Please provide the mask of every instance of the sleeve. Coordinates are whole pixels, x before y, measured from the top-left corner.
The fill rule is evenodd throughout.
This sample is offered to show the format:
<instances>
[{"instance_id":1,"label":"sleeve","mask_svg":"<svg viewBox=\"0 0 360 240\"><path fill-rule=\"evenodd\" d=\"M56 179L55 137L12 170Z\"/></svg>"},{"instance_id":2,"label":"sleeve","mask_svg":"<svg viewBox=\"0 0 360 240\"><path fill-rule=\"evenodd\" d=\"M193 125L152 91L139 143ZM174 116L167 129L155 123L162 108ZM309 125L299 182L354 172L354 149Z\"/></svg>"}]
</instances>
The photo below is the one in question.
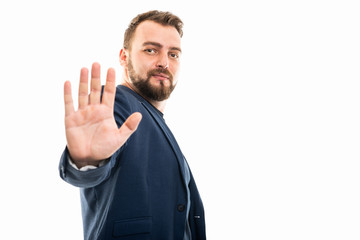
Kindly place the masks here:
<instances>
[{"instance_id":1,"label":"sleeve","mask_svg":"<svg viewBox=\"0 0 360 240\"><path fill-rule=\"evenodd\" d=\"M69 157L69 153L66 147L61 157L59 166L60 176L63 180L74 186L82 188L90 188L98 185L107 179L108 179L111 173L112 169L116 164L116 160L122 148L121 148L109 158L108 163L100 167L94 169L90 169L86 171L82 171L77 169L70 165L69 160L68 162Z\"/></svg>"},{"instance_id":2,"label":"sleeve","mask_svg":"<svg viewBox=\"0 0 360 240\"><path fill-rule=\"evenodd\" d=\"M98 166L88 165L84 166L79 169L76 165L69 156L68 159L68 163L74 168L81 171L87 171L93 169L95 169L104 165L108 162L108 159L103 160L99 162Z\"/></svg>"}]
</instances>

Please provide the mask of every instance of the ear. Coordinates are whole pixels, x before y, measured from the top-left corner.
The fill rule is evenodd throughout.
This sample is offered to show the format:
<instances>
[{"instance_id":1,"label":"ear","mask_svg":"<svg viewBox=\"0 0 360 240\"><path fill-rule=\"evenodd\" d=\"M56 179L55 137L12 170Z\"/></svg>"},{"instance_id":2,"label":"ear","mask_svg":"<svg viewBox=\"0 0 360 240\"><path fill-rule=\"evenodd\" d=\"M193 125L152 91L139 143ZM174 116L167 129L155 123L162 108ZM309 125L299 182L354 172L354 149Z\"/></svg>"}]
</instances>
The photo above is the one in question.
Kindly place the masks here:
<instances>
[{"instance_id":1,"label":"ear","mask_svg":"<svg viewBox=\"0 0 360 240\"><path fill-rule=\"evenodd\" d=\"M123 67L127 67L127 55L128 55L126 50L123 47L120 51L119 56L120 65Z\"/></svg>"}]
</instances>

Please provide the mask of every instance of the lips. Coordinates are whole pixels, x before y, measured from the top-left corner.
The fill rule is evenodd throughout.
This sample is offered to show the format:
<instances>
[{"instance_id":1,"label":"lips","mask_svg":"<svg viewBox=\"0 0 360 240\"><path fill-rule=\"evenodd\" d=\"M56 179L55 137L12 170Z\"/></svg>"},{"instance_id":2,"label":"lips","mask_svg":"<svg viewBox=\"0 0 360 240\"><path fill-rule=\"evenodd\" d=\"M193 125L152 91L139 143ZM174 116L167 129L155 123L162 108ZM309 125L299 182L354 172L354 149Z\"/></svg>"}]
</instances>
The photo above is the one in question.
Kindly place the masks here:
<instances>
[{"instance_id":1,"label":"lips","mask_svg":"<svg viewBox=\"0 0 360 240\"><path fill-rule=\"evenodd\" d=\"M147 74L148 78L153 78L157 80L157 81L164 82L168 82L172 83L173 81L173 77L171 73L166 69L152 69L154 70L150 70Z\"/></svg>"},{"instance_id":2,"label":"lips","mask_svg":"<svg viewBox=\"0 0 360 240\"><path fill-rule=\"evenodd\" d=\"M157 78L156 79L164 81L169 80L169 76L165 74L161 73L157 73L159 74L153 74L153 77Z\"/></svg>"},{"instance_id":3,"label":"lips","mask_svg":"<svg viewBox=\"0 0 360 240\"><path fill-rule=\"evenodd\" d=\"M165 74L161 73L157 73L159 74L153 74L154 77L160 78L169 79L169 76Z\"/></svg>"}]
</instances>

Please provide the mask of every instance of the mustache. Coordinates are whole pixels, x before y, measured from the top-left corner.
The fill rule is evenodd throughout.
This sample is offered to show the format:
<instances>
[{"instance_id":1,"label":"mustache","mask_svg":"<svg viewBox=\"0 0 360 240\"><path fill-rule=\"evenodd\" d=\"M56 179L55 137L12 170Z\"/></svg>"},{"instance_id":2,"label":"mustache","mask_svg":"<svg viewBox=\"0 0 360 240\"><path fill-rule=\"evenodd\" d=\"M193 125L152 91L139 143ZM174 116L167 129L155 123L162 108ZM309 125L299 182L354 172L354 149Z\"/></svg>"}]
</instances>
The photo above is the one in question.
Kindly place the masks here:
<instances>
[{"instance_id":1,"label":"mustache","mask_svg":"<svg viewBox=\"0 0 360 240\"><path fill-rule=\"evenodd\" d=\"M152 69L154 70L150 70L147 74L147 75L149 79L152 75L159 74L163 74L167 75L169 79L172 83L173 79L173 77L171 73L166 69Z\"/></svg>"}]
</instances>

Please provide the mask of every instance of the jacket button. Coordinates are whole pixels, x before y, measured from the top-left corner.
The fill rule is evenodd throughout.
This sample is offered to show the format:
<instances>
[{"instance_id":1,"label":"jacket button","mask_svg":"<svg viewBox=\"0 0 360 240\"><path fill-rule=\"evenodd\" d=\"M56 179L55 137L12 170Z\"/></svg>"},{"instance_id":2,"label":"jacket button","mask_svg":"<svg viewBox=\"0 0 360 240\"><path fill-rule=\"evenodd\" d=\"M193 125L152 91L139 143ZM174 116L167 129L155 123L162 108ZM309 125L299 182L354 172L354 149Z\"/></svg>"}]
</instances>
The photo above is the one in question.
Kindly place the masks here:
<instances>
[{"instance_id":1,"label":"jacket button","mask_svg":"<svg viewBox=\"0 0 360 240\"><path fill-rule=\"evenodd\" d=\"M177 209L179 212L183 212L185 209L185 205L181 204L180 203L177 207Z\"/></svg>"}]
</instances>

